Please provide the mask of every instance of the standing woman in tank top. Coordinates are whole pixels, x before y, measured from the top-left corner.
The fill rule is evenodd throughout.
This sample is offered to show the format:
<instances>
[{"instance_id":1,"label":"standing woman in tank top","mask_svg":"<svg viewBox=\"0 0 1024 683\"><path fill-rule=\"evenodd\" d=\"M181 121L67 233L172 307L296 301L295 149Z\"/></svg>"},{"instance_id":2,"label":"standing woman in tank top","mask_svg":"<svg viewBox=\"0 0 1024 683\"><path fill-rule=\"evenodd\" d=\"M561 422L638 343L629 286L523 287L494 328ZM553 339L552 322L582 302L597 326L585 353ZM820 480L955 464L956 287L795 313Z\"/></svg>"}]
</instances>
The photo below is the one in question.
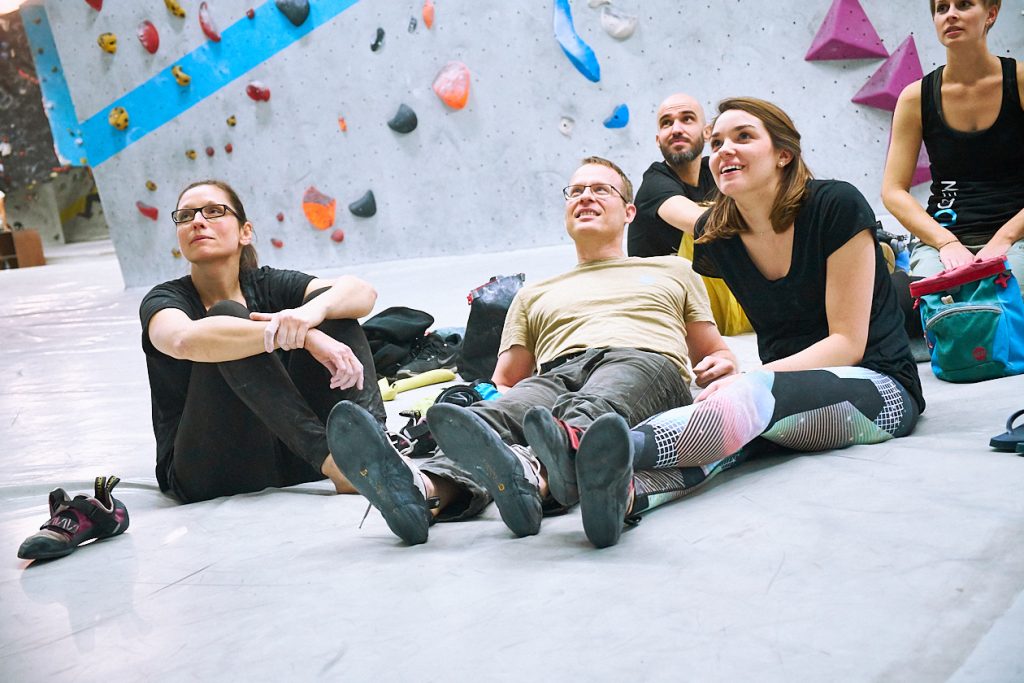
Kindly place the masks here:
<instances>
[{"instance_id":1,"label":"standing woman in tank top","mask_svg":"<svg viewBox=\"0 0 1024 683\"><path fill-rule=\"evenodd\" d=\"M997 18L1002 0L929 0L938 40L946 47L947 63L902 90L894 114L892 139L883 179L882 200L895 217L920 240L911 255L911 275L928 276L981 259L1006 256L1018 281L1024 280L1024 109L1024 65L1011 58L997 56L988 50L987 37ZM909 192L922 140L930 157L932 181L927 209L922 208Z\"/></svg>"}]
</instances>

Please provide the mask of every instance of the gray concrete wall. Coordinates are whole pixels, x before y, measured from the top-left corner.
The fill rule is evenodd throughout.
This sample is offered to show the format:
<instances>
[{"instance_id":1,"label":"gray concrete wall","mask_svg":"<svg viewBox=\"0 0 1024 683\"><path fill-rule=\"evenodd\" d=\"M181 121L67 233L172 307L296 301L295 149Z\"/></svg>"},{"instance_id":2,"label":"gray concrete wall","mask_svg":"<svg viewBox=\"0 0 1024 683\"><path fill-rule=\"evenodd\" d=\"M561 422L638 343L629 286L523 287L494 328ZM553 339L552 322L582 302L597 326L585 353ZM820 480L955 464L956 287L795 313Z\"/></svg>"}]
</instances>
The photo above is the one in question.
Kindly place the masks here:
<instances>
[{"instance_id":1,"label":"gray concrete wall","mask_svg":"<svg viewBox=\"0 0 1024 683\"><path fill-rule=\"evenodd\" d=\"M437 0L435 27L428 31L420 18L420 0L360 0L330 21L112 157L93 167L127 286L145 285L185 273L185 263L171 256L176 237L168 215L182 186L200 177L221 177L236 186L257 229L261 262L315 270L362 262L456 253L470 254L563 241L561 187L581 156L594 153L617 160L636 180L658 153L654 143L654 109L665 95L682 88L711 106L722 97L741 94L769 98L788 110L803 133L807 159L818 177L840 177L856 184L880 213L884 211L878 198L891 114L850 102L882 61L807 62L802 59L832 2L616 0L617 8L640 17L634 36L619 42L601 29L600 12L583 0L571 1L576 28L599 58L601 82L589 82L568 62L552 34L552 0L505 2ZM160 4L108 0L99 14L83 2L48 0L46 6L79 119L88 118L206 41L197 24L198 2L183 0L188 17L174 20ZM861 4L890 52L913 32L925 72L945 60L923 1L861 0ZM469 104L460 111L449 110L430 89L437 70L455 58L473 71ZM309 225L301 211L302 192L311 185L338 200L337 224L347 235L340 245ZM1024 0L1007 0L989 43L996 54L1024 54ZM221 31L244 17L251 0L210 0ZM404 137L384 125L403 101L417 111L419 128ZM162 42L158 54L148 55L134 38L137 24L147 18L157 25ZM369 188L376 194L378 214L368 219L352 217L345 207ZM624 129L608 130L601 123L620 102L628 104L632 119ZM243 91L253 77L271 86L271 102L253 103ZM118 33L121 47L113 57L98 50L95 37L104 30ZM140 200L161 209L158 223L142 216L134 206ZM387 33L381 50L369 50L378 26ZM570 136L559 131L559 122L566 115L576 121ZM340 131L337 117L344 116L349 131ZM408 30L412 15L420 21L414 33ZM230 114L238 119L234 129L224 123ZM198 151L194 162L185 157L187 148ZM154 193L145 189L147 178L159 187Z\"/></svg>"}]
</instances>

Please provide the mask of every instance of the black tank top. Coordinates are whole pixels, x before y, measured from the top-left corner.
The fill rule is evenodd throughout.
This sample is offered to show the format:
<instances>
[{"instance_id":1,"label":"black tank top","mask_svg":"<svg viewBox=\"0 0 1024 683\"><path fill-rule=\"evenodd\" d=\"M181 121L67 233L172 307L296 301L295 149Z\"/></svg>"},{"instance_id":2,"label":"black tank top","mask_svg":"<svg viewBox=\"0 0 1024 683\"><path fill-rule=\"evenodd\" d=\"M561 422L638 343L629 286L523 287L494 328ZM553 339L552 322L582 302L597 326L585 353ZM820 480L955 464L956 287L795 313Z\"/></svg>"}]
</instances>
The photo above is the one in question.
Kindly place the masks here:
<instances>
[{"instance_id":1,"label":"black tank top","mask_svg":"<svg viewBox=\"0 0 1024 683\"><path fill-rule=\"evenodd\" d=\"M964 244L975 246L985 244L999 228L1024 207L1024 115L1018 91L1015 59L1000 56L1002 68L1002 101L999 114L993 125L985 130L970 132L954 130L947 125L942 114L941 89L943 66L923 77L921 88L923 138L931 164L931 191L927 211L937 222L951 230Z\"/></svg>"}]
</instances>

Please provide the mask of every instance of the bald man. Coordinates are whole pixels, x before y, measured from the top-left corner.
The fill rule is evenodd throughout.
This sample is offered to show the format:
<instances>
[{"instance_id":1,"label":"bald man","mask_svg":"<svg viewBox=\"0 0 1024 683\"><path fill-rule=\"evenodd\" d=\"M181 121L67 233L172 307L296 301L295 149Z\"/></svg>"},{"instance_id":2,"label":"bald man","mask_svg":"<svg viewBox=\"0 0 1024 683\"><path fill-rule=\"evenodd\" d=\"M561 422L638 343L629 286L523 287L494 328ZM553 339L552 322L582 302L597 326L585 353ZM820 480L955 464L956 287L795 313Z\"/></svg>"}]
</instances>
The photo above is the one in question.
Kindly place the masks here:
<instances>
[{"instance_id":1,"label":"bald man","mask_svg":"<svg viewBox=\"0 0 1024 683\"><path fill-rule=\"evenodd\" d=\"M703 157L705 118L702 106L689 95L678 93L668 97L658 108L656 141L664 158L663 162L654 162L644 174L636 199L637 213L628 231L628 256L647 257L677 254L684 231L691 234L696 220L707 209L697 205L711 196L715 189L707 158Z\"/></svg>"}]
</instances>

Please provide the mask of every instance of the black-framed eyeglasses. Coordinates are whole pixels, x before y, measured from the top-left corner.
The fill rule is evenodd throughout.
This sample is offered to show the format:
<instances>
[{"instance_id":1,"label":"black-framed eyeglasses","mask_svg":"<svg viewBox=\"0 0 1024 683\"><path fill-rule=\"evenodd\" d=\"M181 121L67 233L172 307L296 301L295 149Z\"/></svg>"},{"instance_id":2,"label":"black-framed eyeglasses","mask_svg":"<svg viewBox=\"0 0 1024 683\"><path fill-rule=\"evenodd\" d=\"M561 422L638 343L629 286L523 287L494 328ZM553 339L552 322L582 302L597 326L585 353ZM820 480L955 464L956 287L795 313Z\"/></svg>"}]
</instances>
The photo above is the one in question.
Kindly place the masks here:
<instances>
[{"instance_id":1,"label":"black-framed eyeglasses","mask_svg":"<svg viewBox=\"0 0 1024 683\"><path fill-rule=\"evenodd\" d=\"M229 206L222 204L211 204L198 208L192 208L178 209L171 212L172 219L176 224L185 223L192 221L197 213L201 213L203 217L210 219L214 219L222 217L227 213L231 213L237 217L237 213Z\"/></svg>"},{"instance_id":2,"label":"black-framed eyeglasses","mask_svg":"<svg viewBox=\"0 0 1024 683\"><path fill-rule=\"evenodd\" d=\"M568 201L579 199L586 191L589 188L593 196L599 199L605 199L617 195L625 202L627 201L619 190L610 184L598 183L599 184L581 185L569 185L563 189L563 197Z\"/></svg>"}]
</instances>

